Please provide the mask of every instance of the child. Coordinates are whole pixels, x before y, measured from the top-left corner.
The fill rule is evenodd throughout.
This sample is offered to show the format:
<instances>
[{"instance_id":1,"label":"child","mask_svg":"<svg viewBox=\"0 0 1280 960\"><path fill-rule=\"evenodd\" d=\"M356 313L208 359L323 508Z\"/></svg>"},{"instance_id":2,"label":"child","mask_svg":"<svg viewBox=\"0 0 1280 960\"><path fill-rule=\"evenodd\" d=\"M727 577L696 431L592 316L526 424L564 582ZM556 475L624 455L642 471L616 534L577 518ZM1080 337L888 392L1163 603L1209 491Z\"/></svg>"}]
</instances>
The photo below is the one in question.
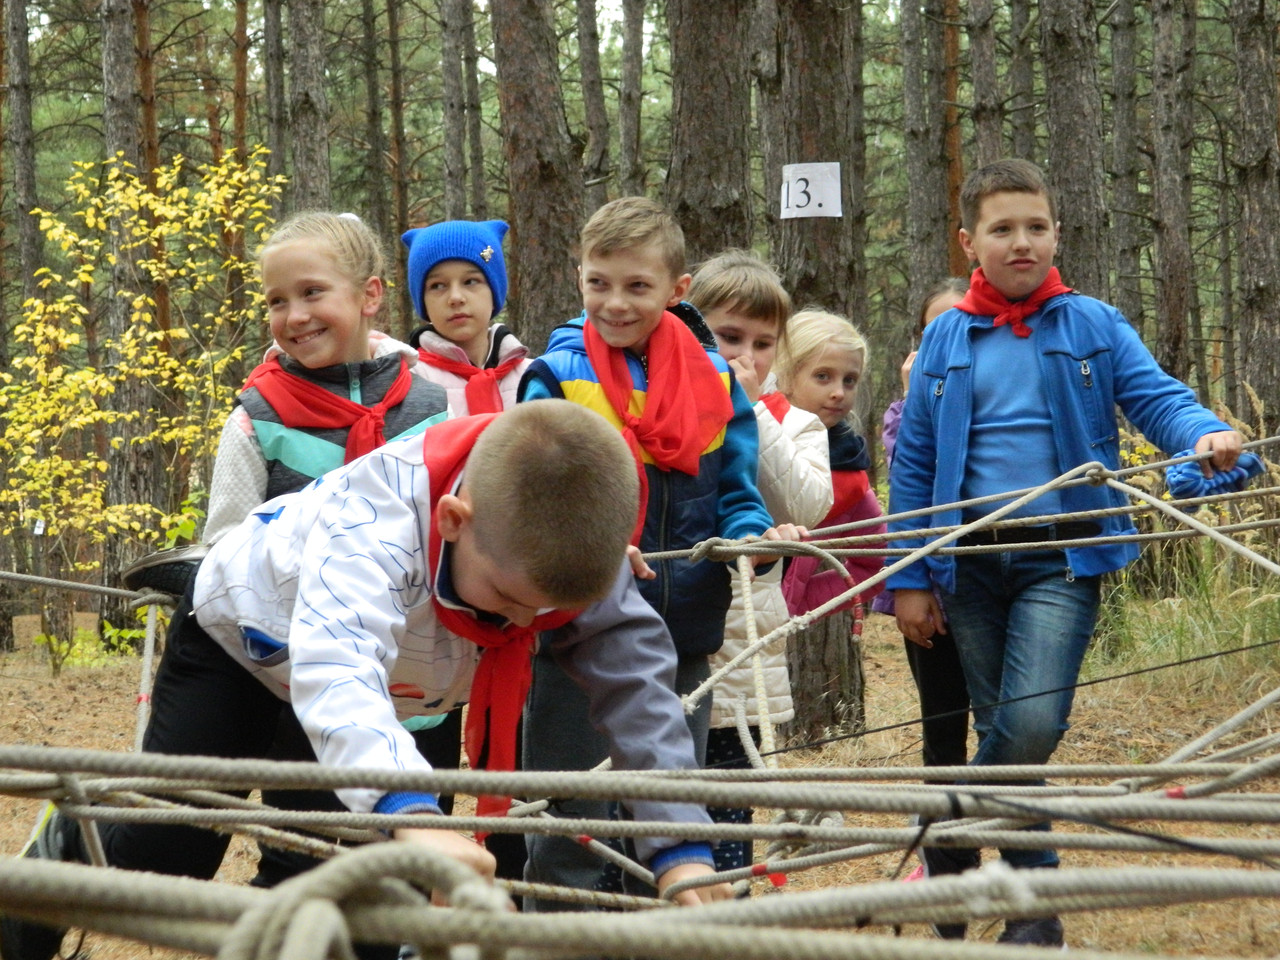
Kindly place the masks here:
<instances>
[{"instance_id":1,"label":"child","mask_svg":"<svg viewBox=\"0 0 1280 960\"><path fill-rule=\"evenodd\" d=\"M257 256L273 341L264 363L252 372L223 428L213 474L203 541L213 544L264 501L296 489L391 438L416 434L447 416L447 402L443 390L410 375L418 357L413 349L372 329L382 305L385 264L381 244L370 228L354 215L314 211L300 214L281 224L259 249Z\"/></svg>"},{"instance_id":2,"label":"child","mask_svg":"<svg viewBox=\"0 0 1280 960\"><path fill-rule=\"evenodd\" d=\"M519 380L529 364L527 350L505 326L491 321L505 306L507 283L502 243L509 226L501 220L477 222L457 220L409 230L400 238L408 250L407 281L417 315L426 322L409 337L421 360L415 372L446 390L452 416L495 413L514 406ZM433 751L427 757L438 765L457 765L461 713L448 716L436 731L419 734L420 747ZM527 848L521 834L489 834L484 843L499 858L498 877L518 880L523 874Z\"/></svg>"},{"instance_id":3,"label":"child","mask_svg":"<svg viewBox=\"0 0 1280 960\"><path fill-rule=\"evenodd\" d=\"M816 524L831 508L832 493L826 430L815 415L791 406L777 388L771 369L778 343L786 338L791 301L774 270L749 251L729 250L707 261L694 273L687 300L704 315L720 350L753 406L759 435L758 485L773 520L807 526ZM736 726L735 705L745 697L745 711L755 744L760 744L760 712L753 662L747 661L725 677L714 689L706 762L710 768L748 768L747 754ZM794 716L784 645L777 644L759 652L767 699L767 716L772 725L785 722ZM758 637L762 637L789 619L780 588L781 565L756 578L750 591ZM711 659L712 672L742 651L748 641L739 579L735 575L723 646ZM751 862L750 841L721 841L715 848L716 867L721 871L740 868ZM717 823L751 823L751 809L712 807L708 811Z\"/></svg>"},{"instance_id":4,"label":"child","mask_svg":"<svg viewBox=\"0 0 1280 960\"><path fill-rule=\"evenodd\" d=\"M924 766L960 766L966 763L967 751L969 697L955 644L947 633L933 635L931 646L927 647L903 639L907 659L918 693L922 717L922 758ZM948 277L932 285L925 293L918 314L918 337L935 318L960 303L968 288L968 282L962 278ZM893 456L904 402L909 390L909 373L916 356L914 349L907 356L901 368L903 398L892 402L885 412L881 436L888 466L892 471ZM873 599L872 610L894 616L893 592L886 590ZM924 873L921 865L908 879L919 879Z\"/></svg>"},{"instance_id":5,"label":"child","mask_svg":"<svg viewBox=\"0 0 1280 960\"><path fill-rule=\"evenodd\" d=\"M410 338L423 364L417 372L446 389L453 416L501 411L514 405L518 383L528 365L527 350L505 326L491 321L505 305L507 281L501 243L509 227L501 220L481 222L449 221L407 231L401 238L408 250L408 284L417 314L425 322Z\"/></svg>"},{"instance_id":6,"label":"child","mask_svg":"<svg viewBox=\"0 0 1280 960\"><path fill-rule=\"evenodd\" d=\"M385 263L382 245L368 225L355 215L316 211L299 214L282 223L256 252L273 340L264 362L252 372L224 426L214 467L204 541L215 543L265 501L295 490L392 438L414 436L448 416L444 388L410 374L419 365L414 349L372 328L382 306ZM421 751L438 767L456 767L460 756L461 719L458 714L427 720L414 733ZM264 845L255 884L270 885L316 861L302 854ZM273 790L263 798L272 805L288 805L292 798ZM450 810L452 797L441 801Z\"/></svg>"},{"instance_id":7,"label":"child","mask_svg":"<svg viewBox=\"0 0 1280 960\"><path fill-rule=\"evenodd\" d=\"M440 713L469 698L467 749L473 765L484 755L492 769L511 769L515 726L528 684L530 654L537 632L591 698L593 720L609 741L619 768L691 769L696 763L679 701L668 688L676 657L664 624L638 594L625 553L639 495L634 464L625 444L602 418L572 403L554 402L446 422L418 437L391 442L299 491L270 501L214 545L174 617L156 681L146 751L248 758L263 756L281 719L300 726L307 747L295 758L360 769L430 770L398 719ZM229 842L224 834L188 827L103 822L100 827L108 862L115 867L212 878ZM420 826L395 829L394 838L429 845L492 878L495 861L483 848L453 831L430 829L430 815L440 813L434 794L349 787L336 792L351 811L425 815ZM664 889L679 880L711 874L709 845L647 838L636 842ZM0 945L5 960L48 960L61 940L60 932L4 917ZM27 855L85 861L77 823L56 813L45 821ZM710 822L701 808L690 804L635 802L632 809L645 820ZM678 902L695 903L729 898L727 883L680 893ZM480 813L505 810L504 798L481 798Z\"/></svg>"},{"instance_id":8,"label":"child","mask_svg":"<svg viewBox=\"0 0 1280 960\"><path fill-rule=\"evenodd\" d=\"M1038 485L1093 459L1118 468L1116 406L1162 450L1210 452L1212 467L1225 471L1236 463L1242 438L1197 403L1191 390L1163 372L1124 318L1108 304L1071 292L1053 266L1059 232L1055 202L1038 167L1024 160L1002 160L973 172L962 185L960 243L976 265L965 299L927 328L913 367L891 476L891 509L897 513ZM949 633L955 640L972 700L979 746L970 764L1046 764L1065 730L1081 663L1096 622L1101 574L1120 569L1139 553L1134 543L1108 543L1095 546L929 558L891 576L899 627L906 638L927 648L934 633ZM1097 519L974 533L957 541L960 545L1051 541L1134 533L1127 513ZM1017 511L1019 517L1120 508L1127 499L1105 485L1065 487ZM1063 926L1056 916L1007 921L999 939L1010 943L1061 946ZM893 523L900 531L972 521L997 508L1000 504L950 510ZM976 852L924 849L930 874L957 872L976 862ZM1059 861L1054 850L1001 849L1001 856L1015 868L1054 867ZM907 539L902 546L920 547L925 541Z\"/></svg>"},{"instance_id":9,"label":"child","mask_svg":"<svg viewBox=\"0 0 1280 960\"><path fill-rule=\"evenodd\" d=\"M818 525L823 528L881 517L882 512L865 470L870 466L864 439L857 431L853 415L867 350L865 339L847 318L818 309L805 309L791 318L778 361L778 382L791 405L815 414L827 430L834 497L832 508ZM791 616L807 612L848 591L846 576L823 566L815 557L797 557L792 559L783 578L783 591ZM881 563L873 557L851 557L844 560L845 571L857 583L877 573ZM837 609L846 609L879 593L879 586L851 598ZM884 533L883 523L860 528L845 535Z\"/></svg>"},{"instance_id":10,"label":"child","mask_svg":"<svg viewBox=\"0 0 1280 960\"><path fill-rule=\"evenodd\" d=\"M562 396L602 413L626 437L641 470L640 514L633 539L644 552L688 549L710 537L777 536L756 486L757 433L752 407L694 308L680 304L692 279L684 269L684 234L663 207L643 197L627 197L605 204L589 219L582 232L580 275L584 315L552 332L546 354L532 363L519 388L522 401ZM731 594L729 570L723 563L660 560L656 578L640 583L640 590L670 628L679 658L674 690L683 696L709 677L708 656L720 647ZM587 706L548 657L535 658L535 679L526 716L525 769L582 769L591 767L606 757L603 744L583 735ZM586 888L595 886L600 873L600 860L569 838L530 836L530 879ZM699 760L704 757L711 698L704 698L688 718ZM599 803L561 804L561 812L571 816L602 815ZM539 901L535 909L557 908Z\"/></svg>"}]
</instances>

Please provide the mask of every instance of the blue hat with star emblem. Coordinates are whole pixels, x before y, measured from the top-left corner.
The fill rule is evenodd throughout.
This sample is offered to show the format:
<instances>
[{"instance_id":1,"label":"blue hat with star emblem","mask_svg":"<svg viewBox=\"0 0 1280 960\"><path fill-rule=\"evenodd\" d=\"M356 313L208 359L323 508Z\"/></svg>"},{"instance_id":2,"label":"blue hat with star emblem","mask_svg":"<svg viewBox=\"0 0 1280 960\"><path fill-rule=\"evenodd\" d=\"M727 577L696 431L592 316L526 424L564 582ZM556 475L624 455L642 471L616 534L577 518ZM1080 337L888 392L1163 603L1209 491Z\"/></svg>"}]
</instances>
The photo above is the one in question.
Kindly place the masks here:
<instances>
[{"instance_id":1,"label":"blue hat with star emblem","mask_svg":"<svg viewBox=\"0 0 1280 960\"><path fill-rule=\"evenodd\" d=\"M477 221L452 220L406 231L400 239L408 249L407 271L409 290L416 312L423 321L427 319L424 303L424 285L426 277L435 265L445 260L456 259L474 264L484 275L493 295L495 316L505 305L507 278L502 250L502 241L509 228L507 223L501 220Z\"/></svg>"}]
</instances>

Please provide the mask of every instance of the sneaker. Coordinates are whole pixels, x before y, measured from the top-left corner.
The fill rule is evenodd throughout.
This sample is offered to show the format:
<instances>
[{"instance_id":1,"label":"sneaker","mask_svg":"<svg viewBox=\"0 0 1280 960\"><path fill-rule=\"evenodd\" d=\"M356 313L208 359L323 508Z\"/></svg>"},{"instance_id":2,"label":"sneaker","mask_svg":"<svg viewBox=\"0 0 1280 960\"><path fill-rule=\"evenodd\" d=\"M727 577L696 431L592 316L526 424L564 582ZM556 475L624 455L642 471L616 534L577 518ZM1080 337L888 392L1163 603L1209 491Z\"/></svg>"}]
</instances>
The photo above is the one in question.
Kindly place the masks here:
<instances>
[{"instance_id":1,"label":"sneaker","mask_svg":"<svg viewBox=\"0 0 1280 960\"><path fill-rule=\"evenodd\" d=\"M1058 916L1036 918L1007 920L997 942L1018 945L1065 948L1063 925Z\"/></svg>"},{"instance_id":2,"label":"sneaker","mask_svg":"<svg viewBox=\"0 0 1280 960\"><path fill-rule=\"evenodd\" d=\"M66 929L49 927L6 916L0 916L0 960L47 960L58 955ZM75 862L79 861L77 827L75 822L61 815L54 804L50 803L43 810L21 855L28 858Z\"/></svg>"},{"instance_id":3,"label":"sneaker","mask_svg":"<svg viewBox=\"0 0 1280 960\"><path fill-rule=\"evenodd\" d=\"M925 868L923 863L919 863L916 868L903 878L903 882L912 882L921 880L925 878Z\"/></svg>"},{"instance_id":4,"label":"sneaker","mask_svg":"<svg viewBox=\"0 0 1280 960\"><path fill-rule=\"evenodd\" d=\"M921 847L919 851L923 864L923 877L932 877L959 874L980 865L980 851L972 848L955 848ZM957 923L938 923L932 924L935 934L942 939L955 940L964 940L967 930L967 924L963 922Z\"/></svg>"}]
</instances>

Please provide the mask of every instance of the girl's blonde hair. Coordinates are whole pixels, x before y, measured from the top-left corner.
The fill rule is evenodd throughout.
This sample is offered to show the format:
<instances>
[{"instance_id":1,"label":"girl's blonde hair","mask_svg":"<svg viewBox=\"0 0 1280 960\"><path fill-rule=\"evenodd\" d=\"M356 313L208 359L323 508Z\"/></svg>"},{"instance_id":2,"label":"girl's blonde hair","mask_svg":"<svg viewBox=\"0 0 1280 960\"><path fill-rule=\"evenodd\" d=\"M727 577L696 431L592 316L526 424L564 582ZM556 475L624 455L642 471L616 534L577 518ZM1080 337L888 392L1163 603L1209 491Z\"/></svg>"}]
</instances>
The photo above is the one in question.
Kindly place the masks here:
<instances>
[{"instance_id":1,"label":"girl's blonde hair","mask_svg":"<svg viewBox=\"0 0 1280 960\"><path fill-rule=\"evenodd\" d=\"M780 391L785 394L790 394L800 373L808 366L829 346L844 347L861 356L864 373L868 364L868 346L864 337L848 318L816 307L807 307L791 316L788 322L786 339L780 342L774 365ZM848 418L850 425L860 432L867 396L863 386L864 380L860 378L853 408Z\"/></svg>"},{"instance_id":2,"label":"girl's blonde hair","mask_svg":"<svg viewBox=\"0 0 1280 960\"><path fill-rule=\"evenodd\" d=\"M686 299L704 314L714 309L723 308L751 319L776 324L779 343L785 339L787 323L792 309L791 299L774 268L751 251L731 248L704 262L694 273Z\"/></svg>"},{"instance_id":3,"label":"girl's blonde hair","mask_svg":"<svg viewBox=\"0 0 1280 960\"><path fill-rule=\"evenodd\" d=\"M264 255L276 246L299 240L307 240L326 245L332 253L340 270L355 286L360 287L371 277L383 278L386 272L386 258L383 244L371 228L355 214L324 211L304 211L288 218L278 226L256 251L256 259L260 268Z\"/></svg>"}]
</instances>

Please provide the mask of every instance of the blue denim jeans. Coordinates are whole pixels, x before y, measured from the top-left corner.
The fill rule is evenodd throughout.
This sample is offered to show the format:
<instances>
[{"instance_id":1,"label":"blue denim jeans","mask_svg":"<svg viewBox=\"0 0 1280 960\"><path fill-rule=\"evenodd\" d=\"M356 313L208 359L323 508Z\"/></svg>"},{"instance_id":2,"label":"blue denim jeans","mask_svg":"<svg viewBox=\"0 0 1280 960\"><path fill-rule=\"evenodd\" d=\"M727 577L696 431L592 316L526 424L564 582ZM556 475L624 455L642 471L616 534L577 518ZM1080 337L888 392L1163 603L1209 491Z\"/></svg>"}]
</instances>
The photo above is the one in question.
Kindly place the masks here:
<instances>
[{"instance_id":1,"label":"blue denim jeans","mask_svg":"<svg viewBox=\"0 0 1280 960\"><path fill-rule=\"evenodd\" d=\"M1082 661L1093 632L1099 605L1100 577L1072 577L1062 550L982 554L957 557L956 592L943 597L950 632L955 640L969 691L979 745L970 765L1046 764L1065 732ZM1014 867L1054 867L1059 860L1053 850L1001 850L1002 857ZM1035 828L1048 830L1048 823Z\"/></svg>"}]
</instances>

